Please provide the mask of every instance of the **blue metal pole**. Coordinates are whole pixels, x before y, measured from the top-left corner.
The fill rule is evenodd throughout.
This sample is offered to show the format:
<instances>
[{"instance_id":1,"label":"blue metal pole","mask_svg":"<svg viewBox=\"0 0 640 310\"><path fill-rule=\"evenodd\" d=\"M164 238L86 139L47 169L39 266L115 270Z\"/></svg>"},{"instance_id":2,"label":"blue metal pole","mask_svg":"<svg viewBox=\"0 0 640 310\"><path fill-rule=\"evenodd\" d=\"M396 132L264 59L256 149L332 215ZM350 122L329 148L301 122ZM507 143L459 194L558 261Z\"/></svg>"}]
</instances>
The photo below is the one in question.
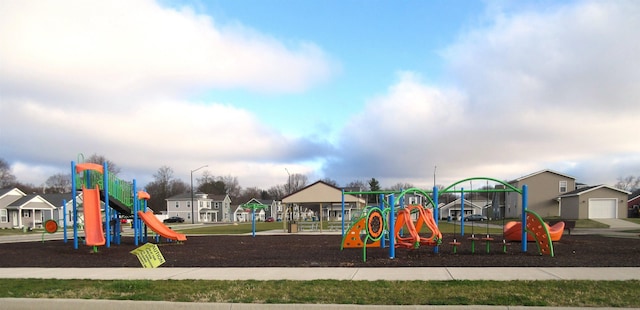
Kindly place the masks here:
<instances>
[{"instance_id":1,"label":"blue metal pole","mask_svg":"<svg viewBox=\"0 0 640 310\"><path fill-rule=\"evenodd\" d=\"M107 221L106 226L106 247L109 248L111 243L111 231L109 205L109 189L108 182L109 178L108 173L108 165L106 160L103 165L103 170L104 168L103 174L104 200L105 220Z\"/></svg>"},{"instance_id":2,"label":"blue metal pole","mask_svg":"<svg viewBox=\"0 0 640 310\"><path fill-rule=\"evenodd\" d=\"M461 236L464 236L464 200L465 202L464 193L464 188L461 188L461 213L460 218L461 232Z\"/></svg>"},{"instance_id":3,"label":"blue metal pole","mask_svg":"<svg viewBox=\"0 0 640 310\"><path fill-rule=\"evenodd\" d=\"M344 223L345 211L345 198L344 189L341 190L342 194L342 198L341 204L342 208L341 209L341 222L342 236L344 239L345 233L345 227Z\"/></svg>"},{"instance_id":4,"label":"blue metal pole","mask_svg":"<svg viewBox=\"0 0 640 310\"><path fill-rule=\"evenodd\" d=\"M527 242L526 221L526 212L528 205L527 206L528 196L528 187L526 184L522 186L522 213L521 217L522 221L521 228L522 226L522 237L521 241L522 247L522 252L527 252Z\"/></svg>"},{"instance_id":5,"label":"blue metal pole","mask_svg":"<svg viewBox=\"0 0 640 310\"><path fill-rule=\"evenodd\" d=\"M134 178L133 183L133 190L134 194L133 209L134 216L133 220L134 240L134 245L138 245L141 238L139 228L140 225L138 215L139 205L139 201L138 196L136 190L136 182Z\"/></svg>"},{"instance_id":6,"label":"blue metal pole","mask_svg":"<svg viewBox=\"0 0 640 310\"><path fill-rule=\"evenodd\" d=\"M433 188L433 194L432 192L434 206L433 207L434 211L433 212L434 220L436 224L436 226L438 226L439 218L440 218L439 214L438 201L438 189L435 185ZM434 253L439 253L439 246L436 245L434 248Z\"/></svg>"},{"instance_id":7,"label":"blue metal pole","mask_svg":"<svg viewBox=\"0 0 640 310\"><path fill-rule=\"evenodd\" d=\"M256 232L255 228L256 230L255 215L255 208L252 208L252 237L255 237Z\"/></svg>"},{"instance_id":8,"label":"blue metal pole","mask_svg":"<svg viewBox=\"0 0 640 310\"><path fill-rule=\"evenodd\" d=\"M384 226L384 222L386 219L384 216L384 203L383 198L384 200L384 194L379 194L379 207L383 214L383 228ZM384 248L386 245L385 237L384 234L381 240L381 248ZM391 234L388 232L387 233L387 237L388 239Z\"/></svg>"},{"instance_id":9,"label":"blue metal pole","mask_svg":"<svg viewBox=\"0 0 640 310\"><path fill-rule=\"evenodd\" d=\"M394 194L390 194L389 198L390 212L389 211L390 217L390 224L389 222L390 230L390 241L389 258L394 260L395 256L395 201Z\"/></svg>"},{"instance_id":10,"label":"blue metal pole","mask_svg":"<svg viewBox=\"0 0 640 310\"><path fill-rule=\"evenodd\" d=\"M74 245L74 249L78 249L78 242L77 221L78 223L77 214L77 187L76 180L75 163L73 160L71 163L72 191L73 217L73 223Z\"/></svg>"}]
</instances>

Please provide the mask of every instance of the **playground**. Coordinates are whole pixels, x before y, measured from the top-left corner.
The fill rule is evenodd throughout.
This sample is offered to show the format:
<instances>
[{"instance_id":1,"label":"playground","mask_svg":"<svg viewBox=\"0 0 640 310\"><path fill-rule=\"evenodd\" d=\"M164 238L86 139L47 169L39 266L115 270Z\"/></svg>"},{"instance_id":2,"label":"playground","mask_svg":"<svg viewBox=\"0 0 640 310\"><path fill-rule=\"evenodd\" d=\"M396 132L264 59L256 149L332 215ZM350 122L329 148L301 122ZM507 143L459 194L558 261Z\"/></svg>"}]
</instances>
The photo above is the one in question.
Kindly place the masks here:
<instances>
[{"instance_id":1,"label":"playground","mask_svg":"<svg viewBox=\"0 0 640 310\"><path fill-rule=\"evenodd\" d=\"M480 267L484 266L505 267L640 267L640 238L619 238L594 235L564 235L560 241L554 243L555 256L539 255L536 247L530 242L527 253L522 253L518 242L511 244L506 253L502 252L502 245L496 242L492 244L491 252L477 251L472 255L470 243L465 239L454 254L448 241L441 244L439 253L433 253L433 247L421 247L417 249L397 249L395 259L388 259L388 249L368 248L367 260L363 262L361 249L340 249L341 236L325 234L308 235L296 234L260 235L254 237L250 235L189 236L186 243L160 243L159 247L166 261L160 268L175 267ZM86 246L76 250L71 245L60 240L41 242L6 243L1 245L0 267L131 267L140 268L140 261L129 252L136 248L132 237L123 236L120 244L94 253ZM454 236L443 234L444 241L451 240Z\"/></svg>"},{"instance_id":2,"label":"playground","mask_svg":"<svg viewBox=\"0 0 640 310\"><path fill-rule=\"evenodd\" d=\"M631 238L616 238L590 234L571 235L563 234L564 222L558 228L547 226L535 212L527 210L527 186L519 189L496 179L486 178L472 178L459 181L439 192L436 187L430 192L415 188L397 192L352 192L348 194L379 195L378 204L367 207L349 223L343 223L344 234L312 234L280 233L256 235L254 220L251 235L188 236L177 232L161 223L145 206L150 195L136 188L136 182L120 180L109 174L107 164L77 163L71 162L73 192L82 189L83 207L81 212L74 196L71 218L63 222L72 224L72 233L65 230L65 236L70 242L61 241L3 243L0 267L140 267L140 261L131 252L148 241L156 243L164 259L163 267L484 267L640 267L640 239L635 235ZM522 219L505 225L504 233L489 235L488 225L485 236L471 224L471 235L461 224L459 234L443 234L438 227L439 209L427 206L439 206L438 199L442 194L459 195L460 208L448 209L447 216L473 214L465 212L466 196L476 193L486 194L483 209L494 214L503 214L493 198L499 193L516 193L522 202ZM133 216L132 235L121 235L120 214ZM486 187L465 190L461 185L469 183L471 189L474 181L486 182ZM79 214L83 219L84 238L77 232ZM58 230L54 222L45 224L49 233ZM489 181L501 184L503 187L489 187ZM342 196L342 214L345 207L344 190ZM527 236L531 237L529 242L519 242ZM254 210L261 206L246 206ZM526 223L526 233L522 230Z\"/></svg>"}]
</instances>

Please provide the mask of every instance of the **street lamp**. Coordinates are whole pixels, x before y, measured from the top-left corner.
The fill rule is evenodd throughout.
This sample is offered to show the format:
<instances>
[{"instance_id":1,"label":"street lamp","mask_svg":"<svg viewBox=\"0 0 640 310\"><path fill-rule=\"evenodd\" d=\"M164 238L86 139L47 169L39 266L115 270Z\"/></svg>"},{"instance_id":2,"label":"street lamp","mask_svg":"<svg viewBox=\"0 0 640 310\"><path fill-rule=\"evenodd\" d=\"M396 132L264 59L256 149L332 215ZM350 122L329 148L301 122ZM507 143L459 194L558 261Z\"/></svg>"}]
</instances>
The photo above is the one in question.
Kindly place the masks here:
<instances>
[{"instance_id":1,"label":"street lamp","mask_svg":"<svg viewBox=\"0 0 640 310\"><path fill-rule=\"evenodd\" d=\"M285 168L285 172L286 171L288 175L287 190L287 194L288 196L291 192L291 176L287 168ZM290 206L288 209L290 213L290 223L293 219L293 211Z\"/></svg>"},{"instance_id":2,"label":"street lamp","mask_svg":"<svg viewBox=\"0 0 640 310\"><path fill-rule=\"evenodd\" d=\"M195 221L194 218L194 200L193 181L193 174L194 172L206 167L208 167L208 165L205 165L193 170L191 170L191 210L192 215L191 217L192 223L193 225Z\"/></svg>"}]
</instances>

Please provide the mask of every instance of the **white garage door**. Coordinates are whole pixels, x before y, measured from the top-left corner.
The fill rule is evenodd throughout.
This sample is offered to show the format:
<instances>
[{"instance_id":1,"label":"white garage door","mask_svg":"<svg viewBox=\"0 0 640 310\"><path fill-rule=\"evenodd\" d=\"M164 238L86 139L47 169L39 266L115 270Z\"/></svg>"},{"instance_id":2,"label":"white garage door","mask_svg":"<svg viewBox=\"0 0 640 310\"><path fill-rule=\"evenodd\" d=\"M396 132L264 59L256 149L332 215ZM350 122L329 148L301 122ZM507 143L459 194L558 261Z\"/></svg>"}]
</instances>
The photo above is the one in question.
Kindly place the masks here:
<instances>
[{"instance_id":1,"label":"white garage door","mask_svg":"<svg viewBox=\"0 0 640 310\"><path fill-rule=\"evenodd\" d=\"M589 199L589 218L595 219L600 218L617 218L616 210L617 208L616 199L607 199L604 198L600 199Z\"/></svg>"}]
</instances>

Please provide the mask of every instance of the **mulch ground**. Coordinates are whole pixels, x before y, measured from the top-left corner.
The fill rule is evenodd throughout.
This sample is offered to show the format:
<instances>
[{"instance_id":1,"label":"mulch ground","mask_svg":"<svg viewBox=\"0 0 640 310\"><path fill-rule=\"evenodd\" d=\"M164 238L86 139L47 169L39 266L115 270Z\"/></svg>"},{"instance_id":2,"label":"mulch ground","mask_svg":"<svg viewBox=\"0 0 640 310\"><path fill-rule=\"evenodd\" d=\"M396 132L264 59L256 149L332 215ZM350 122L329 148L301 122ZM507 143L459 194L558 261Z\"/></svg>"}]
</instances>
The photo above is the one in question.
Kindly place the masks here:
<instances>
[{"instance_id":1,"label":"mulch ground","mask_svg":"<svg viewBox=\"0 0 640 310\"><path fill-rule=\"evenodd\" d=\"M490 252L486 253L486 244L480 241L476 242L475 253L471 252L471 242L465 238L456 238L462 242L455 255L449 243L454 237L446 234L437 254L431 246L415 249L396 248L394 260L389 258L389 249L368 248L363 262L363 248L340 250L341 235L290 235L228 236L189 236L187 241L181 244L173 243L163 243L157 244L166 261L161 267L455 267L617 267L640 267L640 238L618 238L590 235L564 235L561 241L554 243L554 257L538 255L536 243L528 243L528 251L522 254L520 242L508 245L504 253L501 236L494 236L497 240L490 244ZM53 241L0 244L0 267L141 267L137 257L129 252L136 248L132 238L124 237L120 245L112 244L109 248L99 247L97 253L92 253L92 247L81 245L77 250L73 248L73 242Z\"/></svg>"}]
</instances>

